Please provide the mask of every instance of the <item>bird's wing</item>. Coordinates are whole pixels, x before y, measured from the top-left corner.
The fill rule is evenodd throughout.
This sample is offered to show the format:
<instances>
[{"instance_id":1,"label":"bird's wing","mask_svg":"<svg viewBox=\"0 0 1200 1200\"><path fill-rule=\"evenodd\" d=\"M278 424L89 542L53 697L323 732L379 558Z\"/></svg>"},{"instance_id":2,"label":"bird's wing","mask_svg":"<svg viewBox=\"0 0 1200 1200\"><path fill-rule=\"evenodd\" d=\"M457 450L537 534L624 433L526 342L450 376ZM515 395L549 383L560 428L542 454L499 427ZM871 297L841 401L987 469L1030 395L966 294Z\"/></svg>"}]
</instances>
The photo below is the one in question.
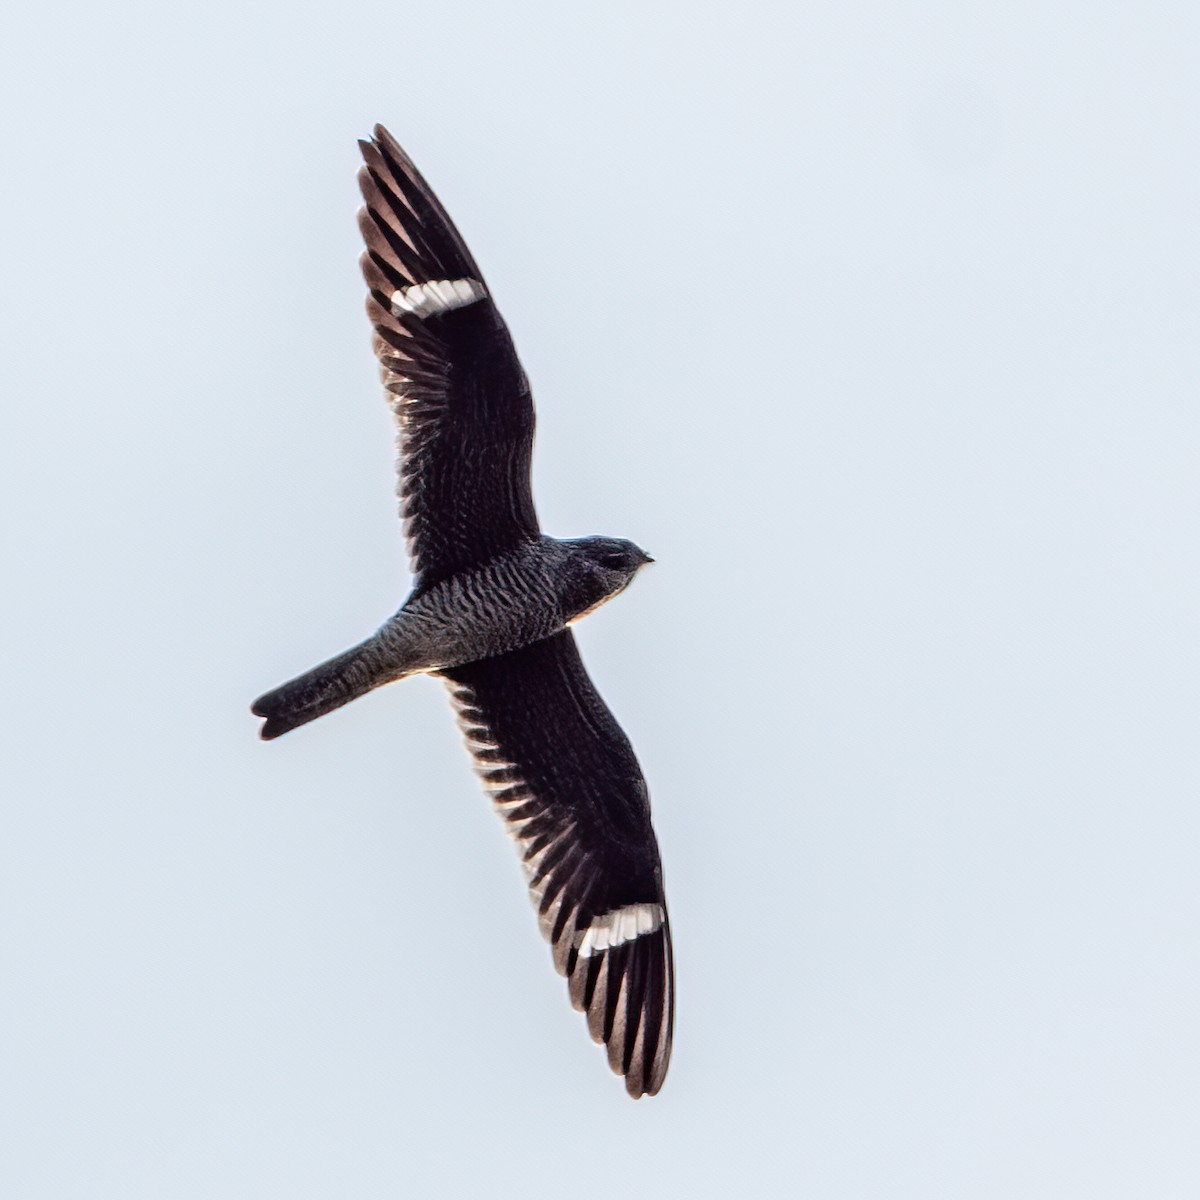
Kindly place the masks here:
<instances>
[{"instance_id":1,"label":"bird's wing","mask_svg":"<svg viewBox=\"0 0 1200 1200\"><path fill-rule=\"evenodd\" d=\"M630 743L593 686L569 630L511 653L443 671L476 769L520 849L529 886L558 971L567 977L572 1005L585 1012L592 1037L607 1045L609 1062L632 1096L657 1093L666 1073L672 1045L674 996L672 951L658 847L652 828L647 789Z\"/></svg>"},{"instance_id":2,"label":"bird's wing","mask_svg":"<svg viewBox=\"0 0 1200 1200\"><path fill-rule=\"evenodd\" d=\"M375 332L374 346L397 425L400 450L398 494L418 588L477 565L539 532L529 482L534 420L531 393L508 332L465 243L434 194L406 154L382 126L376 126L373 140L360 142L365 163L358 176L365 202L358 219L367 246L360 263L370 292L367 307Z\"/></svg>"}]
</instances>

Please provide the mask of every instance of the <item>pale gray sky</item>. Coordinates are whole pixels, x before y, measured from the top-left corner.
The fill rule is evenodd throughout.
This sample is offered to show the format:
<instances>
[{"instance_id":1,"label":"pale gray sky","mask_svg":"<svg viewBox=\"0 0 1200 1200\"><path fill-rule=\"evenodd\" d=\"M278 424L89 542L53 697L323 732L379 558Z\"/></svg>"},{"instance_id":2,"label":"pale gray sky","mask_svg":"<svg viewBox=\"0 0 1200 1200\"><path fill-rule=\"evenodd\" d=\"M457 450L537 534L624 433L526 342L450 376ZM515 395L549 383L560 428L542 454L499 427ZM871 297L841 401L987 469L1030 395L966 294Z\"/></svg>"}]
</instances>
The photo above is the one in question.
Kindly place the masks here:
<instances>
[{"instance_id":1,"label":"pale gray sky","mask_svg":"<svg viewBox=\"0 0 1200 1200\"><path fill-rule=\"evenodd\" d=\"M0 1192L17 1200L337 1200L429 1196L802 1196L820 1200L1193 1200L1200 1191L1200 1053L1198 424L1200 22L1193 4L876 2L781 4L151 4L23 6L3 37L3 314L6 795L0 851ZM537 502L550 533L628 535L659 562L579 631L586 661L639 751L652 790L676 937L679 1001L675 1064L658 1099L631 1103L553 975L509 844L470 773L441 688L423 679L383 691L270 746L258 743L250 699L368 632L401 602L408 582L392 495L390 428L371 358L359 276L355 142L380 119L404 142L461 225L510 323L538 400Z\"/></svg>"}]
</instances>

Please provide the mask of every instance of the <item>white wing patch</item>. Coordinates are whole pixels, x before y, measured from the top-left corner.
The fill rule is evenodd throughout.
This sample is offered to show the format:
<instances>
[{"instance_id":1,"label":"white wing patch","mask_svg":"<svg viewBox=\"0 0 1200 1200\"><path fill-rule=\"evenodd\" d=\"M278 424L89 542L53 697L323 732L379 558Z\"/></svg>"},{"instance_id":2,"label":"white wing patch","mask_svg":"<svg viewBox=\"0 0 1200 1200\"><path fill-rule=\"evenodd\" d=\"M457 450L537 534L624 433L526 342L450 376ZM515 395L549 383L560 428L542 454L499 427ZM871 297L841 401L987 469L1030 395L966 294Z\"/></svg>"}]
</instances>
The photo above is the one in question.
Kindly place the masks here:
<instances>
[{"instance_id":1,"label":"white wing patch","mask_svg":"<svg viewBox=\"0 0 1200 1200\"><path fill-rule=\"evenodd\" d=\"M467 306L487 297L487 290L479 280L467 279L431 281L406 287L393 292L389 299L394 316L413 315L424 318Z\"/></svg>"},{"instance_id":2,"label":"white wing patch","mask_svg":"<svg viewBox=\"0 0 1200 1200\"><path fill-rule=\"evenodd\" d=\"M508 760L487 724L471 686L443 677L476 771L518 848L543 935L551 944L554 966L567 979L572 1006L585 1013L591 1037L606 1044L610 1068L626 1078L626 1089L634 1097L659 1091L670 1057L673 1021L673 987L670 938L665 909L660 903L634 902L587 919L573 885L581 861L586 864L586 851L565 866L558 852L578 836L572 820L565 816L553 821L516 764ZM646 943L630 948L629 956L640 964L641 992L635 992L621 954L607 953L646 937ZM553 853L559 862L545 874L545 861ZM621 972L620 982L609 978L613 971Z\"/></svg>"},{"instance_id":3,"label":"white wing patch","mask_svg":"<svg viewBox=\"0 0 1200 1200\"><path fill-rule=\"evenodd\" d=\"M578 939L578 952L581 957L588 957L630 941L640 936L654 932L661 927L665 916L662 906L655 904L638 903L611 911L595 918Z\"/></svg>"}]
</instances>

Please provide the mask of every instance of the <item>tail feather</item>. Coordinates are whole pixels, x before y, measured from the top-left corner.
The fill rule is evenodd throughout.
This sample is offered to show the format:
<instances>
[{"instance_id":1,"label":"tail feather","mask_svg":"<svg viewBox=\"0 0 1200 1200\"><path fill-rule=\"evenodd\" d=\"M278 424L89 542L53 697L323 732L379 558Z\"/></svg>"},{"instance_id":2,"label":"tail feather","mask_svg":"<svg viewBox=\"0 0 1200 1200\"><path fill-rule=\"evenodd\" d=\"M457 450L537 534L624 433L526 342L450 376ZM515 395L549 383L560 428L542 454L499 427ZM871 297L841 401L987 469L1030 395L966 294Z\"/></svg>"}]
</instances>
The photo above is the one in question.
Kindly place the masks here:
<instances>
[{"instance_id":1,"label":"tail feather","mask_svg":"<svg viewBox=\"0 0 1200 1200\"><path fill-rule=\"evenodd\" d=\"M407 672L397 669L395 662L381 653L374 638L335 657L258 698L251 706L252 714L266 719L259 735L265 740L270 740L331 712L383 684L402 677Z\"/></svg>"}]
</instances>

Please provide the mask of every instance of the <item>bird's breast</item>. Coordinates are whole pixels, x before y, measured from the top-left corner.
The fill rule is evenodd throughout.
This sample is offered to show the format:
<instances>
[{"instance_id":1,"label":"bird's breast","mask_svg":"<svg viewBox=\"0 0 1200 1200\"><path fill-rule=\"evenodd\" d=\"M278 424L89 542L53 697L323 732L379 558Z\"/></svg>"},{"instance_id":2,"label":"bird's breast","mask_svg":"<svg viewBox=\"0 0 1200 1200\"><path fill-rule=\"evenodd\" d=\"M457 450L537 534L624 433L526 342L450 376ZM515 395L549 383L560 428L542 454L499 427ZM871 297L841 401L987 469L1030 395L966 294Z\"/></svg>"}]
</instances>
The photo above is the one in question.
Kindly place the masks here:
<instances>
[{"instance_id":1,"label":"bird's breast","mask_svg":"<svg viewBox=\"0 0 1200 1200\"><path fill-rule=\"evenodd\" d=\"M561 587L556 577L561 567L553 553L539 554L537 545L500 557L476 569L450 577L408 601L392 621L403 627L404 635L428 669L456 666L506 653L551 636L563 629L574 614L564 610Z\"/></svg>"}]
</instances>

